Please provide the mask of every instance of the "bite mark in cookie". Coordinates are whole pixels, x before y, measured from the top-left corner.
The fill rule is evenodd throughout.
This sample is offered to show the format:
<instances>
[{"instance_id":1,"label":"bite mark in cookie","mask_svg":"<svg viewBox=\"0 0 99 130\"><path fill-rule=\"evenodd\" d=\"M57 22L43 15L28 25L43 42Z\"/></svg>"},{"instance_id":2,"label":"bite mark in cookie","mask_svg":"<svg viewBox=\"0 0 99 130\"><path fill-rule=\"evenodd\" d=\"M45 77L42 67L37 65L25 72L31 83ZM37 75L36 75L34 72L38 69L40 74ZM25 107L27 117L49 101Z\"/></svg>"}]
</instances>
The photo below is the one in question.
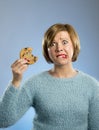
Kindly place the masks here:
<instances>
[{"instance_id":1,"label":"bite mark in cookie","mask_svg":"<svg viewBox=\"0 0 99 130\"><path fill-rule=\"evenodd\" d=\"M27 47L22 49L21 48L20 54L20 58L23 59L27 60L29 65L32 64L34 64L38 59L38 57L33 55L32 52L33 49L31 47Z\"/></svg>"}]
</instances>

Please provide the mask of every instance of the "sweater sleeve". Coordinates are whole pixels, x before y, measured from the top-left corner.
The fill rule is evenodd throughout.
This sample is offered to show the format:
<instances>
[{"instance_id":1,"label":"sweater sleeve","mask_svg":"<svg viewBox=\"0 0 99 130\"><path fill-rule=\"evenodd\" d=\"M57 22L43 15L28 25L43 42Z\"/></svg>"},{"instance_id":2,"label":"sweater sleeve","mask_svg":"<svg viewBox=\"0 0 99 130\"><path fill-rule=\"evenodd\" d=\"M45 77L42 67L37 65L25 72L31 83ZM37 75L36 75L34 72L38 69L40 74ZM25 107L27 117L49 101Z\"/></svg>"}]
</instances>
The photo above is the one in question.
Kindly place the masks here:
<instances>
[{"instance_id":1,"label":"sweater sleeve","mask_svg":"<svg viewBox=\"0 0 99 130\"><path fill-rule=\"evenodd\" d=\"M31 95L32 94L28 92L32 91L28 89L31 87L27 86L29 84L27 83L22 86L23 87L16 88L10 83L4 93L0 99L0 128L2 128L10 126L16 123L25 113L32 105L33 101L31 100L34 98L30 97ZM33 92L32 95L33 97Z\"/></svg>"},{"instance_id":2,"label":"sweater sleeve","mask_svg":"<svg viewBox=\"0 0 99 130\"><path fill-rule=\"evenodd\" d=\"M93 87L93 95L90 101L89 106L89 119L88 130L99 130L99 82L96 82L95 86L94 84Z\"/></svg>"}]
</instances>

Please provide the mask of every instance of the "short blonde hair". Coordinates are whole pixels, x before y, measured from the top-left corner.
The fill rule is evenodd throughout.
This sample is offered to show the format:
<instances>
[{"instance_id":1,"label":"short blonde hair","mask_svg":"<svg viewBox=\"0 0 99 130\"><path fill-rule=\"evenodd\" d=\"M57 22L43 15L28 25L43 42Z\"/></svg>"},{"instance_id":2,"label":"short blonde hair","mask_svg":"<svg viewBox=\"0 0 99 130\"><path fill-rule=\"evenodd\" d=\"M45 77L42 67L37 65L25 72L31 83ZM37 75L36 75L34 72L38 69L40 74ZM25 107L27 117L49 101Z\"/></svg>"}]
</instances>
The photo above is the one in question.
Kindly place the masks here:
<instances>
[{"instance_id":1,"label":"short blonde hair","mask_svg":"<svg viewBox=\"0 0 99 130\"><path fill-rule=\"evenodd\" d=\"M44 37L42 43L43 50L43 54L45 58L48 63L53 63L53 62L50 58L48 52L48 48L52 42L57 33L61 31L67 31L69 35L73 45L74 51L72 59L72 62L76 61L78 57L80 50L80 42L79 37L77 33L73 27L74 26L72 26L68 24L64 24L59 23L55 24L48 28L49 29L45 32Z\"/></svg>"}]
</instances>

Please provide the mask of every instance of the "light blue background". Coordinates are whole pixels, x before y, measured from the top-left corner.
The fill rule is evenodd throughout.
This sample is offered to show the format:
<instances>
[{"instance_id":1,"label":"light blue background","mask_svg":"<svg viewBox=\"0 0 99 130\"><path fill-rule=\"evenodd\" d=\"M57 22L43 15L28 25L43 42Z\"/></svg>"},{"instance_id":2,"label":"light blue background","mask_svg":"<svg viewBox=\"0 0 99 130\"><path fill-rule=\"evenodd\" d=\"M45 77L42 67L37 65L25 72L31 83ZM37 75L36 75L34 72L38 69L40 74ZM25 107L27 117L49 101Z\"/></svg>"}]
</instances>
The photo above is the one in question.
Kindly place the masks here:
<instances>
[{"instance_id":1,"label":"light blue background","mask_svg":"<svg viewBox=\"0 0 99 130\"><path fill-rule=\"evenodd\" d=\"M98 71L99 65L99 0L44 0L0 0L0 94L1 96L6 87L9 81L12 77L11 69L10 67L13 62L17 59L19 58L19 52L21 48L29 46L34 47L33 54L38 56L39 58L38 62L35 64L29 67L29 68L24 74L23 81L29 76L40 72L50 68L53 66L48 64L47 64L42 55L42 41L43 35L47 28L53 24L56 23L67 23L72 24L77 31L79 35L81 43L81 52L79 56L78 61L74 63L75 68L76 68L85 72L93 76L98 80L99 80L99 69ZM31 107L30 110L14 125L8 128L5 129L7 130L31 130L32 128L32 122L34 115L34 111Z\"/></svg>"}]
</instances>

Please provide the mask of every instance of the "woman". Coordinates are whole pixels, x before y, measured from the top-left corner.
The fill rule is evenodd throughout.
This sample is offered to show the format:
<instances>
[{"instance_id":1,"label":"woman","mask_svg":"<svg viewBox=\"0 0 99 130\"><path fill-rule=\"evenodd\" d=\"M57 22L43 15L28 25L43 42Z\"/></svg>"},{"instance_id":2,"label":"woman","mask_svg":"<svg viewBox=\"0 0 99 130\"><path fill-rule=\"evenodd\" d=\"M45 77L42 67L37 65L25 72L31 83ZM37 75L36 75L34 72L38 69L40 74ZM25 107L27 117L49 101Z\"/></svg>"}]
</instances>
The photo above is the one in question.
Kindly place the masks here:
<instances>
[{"instance_id":1,"label":"woman","mask_svg":"<svg viewBox=\"0 0 99 130\"><path fill-rule=\"evenodd\" d=\"M22 79L23 73L27 69L28 65L26 60L20 59L14 62L11 67L12 67L13 77L12 82L8 86L0 102L0 127L6 127L12 125L18 121L25 113L31 106L34 107L35 111L34 125L33 130L99 130L99 82L95 79L87 74L86 74L81 71L77 70L73 67L72 62L76 61L80 51L80 43L79 38L75 30L71 25L67 24L55 24L48 28L48 29L45 33L43 41L43 54L45 58L48 63L53 63L53 68L49 70L33 76L24 83L22 88L20 84Z\"/></svg>"}]
</instances>

